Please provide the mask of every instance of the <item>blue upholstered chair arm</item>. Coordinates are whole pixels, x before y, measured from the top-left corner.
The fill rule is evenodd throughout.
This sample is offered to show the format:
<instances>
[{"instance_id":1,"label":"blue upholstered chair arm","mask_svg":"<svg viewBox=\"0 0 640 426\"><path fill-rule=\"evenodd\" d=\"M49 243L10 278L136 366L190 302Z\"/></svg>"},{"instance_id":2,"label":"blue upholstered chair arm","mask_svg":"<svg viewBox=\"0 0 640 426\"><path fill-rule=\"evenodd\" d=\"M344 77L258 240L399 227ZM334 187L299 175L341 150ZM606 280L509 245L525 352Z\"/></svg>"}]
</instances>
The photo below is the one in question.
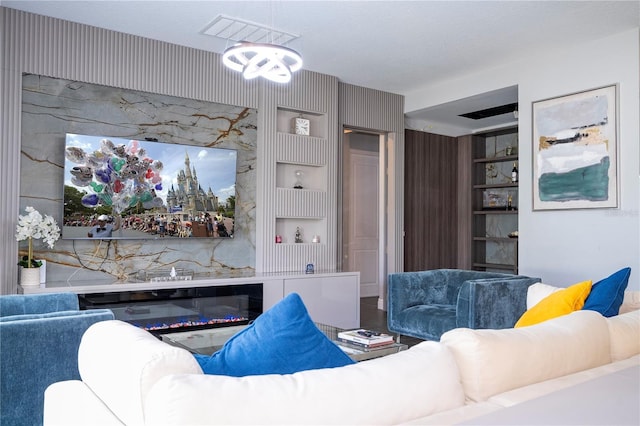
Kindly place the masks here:
<instances>
[{"instance_id":1,"label":"blue upholstered chair arm","mask_svg":"<svg viewBox=\"0 0 640 426\"><path fill-rule=\"evenodd\" d=\"M395 273L388 276L388 329L392 332L429 340L439 340L443 333L456 327L479 328L503 328L512 327L525 309L528 286L540 279L494 272L450 269L439 269L426 271Z\"/></svg>"},{"instance_id":2,"label":"blue upholstered chair arm","mask_svg":"<svg viewBox=\"0 0 640 426\"><path fill-rule=\"evenodd\" d=\"M445 305L456 305L458 301L458 296L461 286L469 280L500 278L513 278L515 275L478 271L451 269L437 269L435 270L395 273L388 276L389 311L400 311L407 308L418 305L440 304Z\"/></svg>"},{"instance_id":3,"label":"blue upholstered chair arm","mask_svg":"<svg viewBox=\"0 0 640 426\"><path fill-rule=\"evenodd\" d=\"M475 271L468 271L444 269L396 273L389 275L388 284L389 310L397 312L413 306L427 304L445 304L456 305L458 292L461 285L465 280L475 278Z\"/></svg>"},{"instance_id":4,"label":"blue upholstered chair arm","mask_svg":"<svg viewBox=\"0 0 640 426\"><path fill-rule=\"evenodd\" d=\"M467 280L462 284L458 297L456 311L456 319L457 327L463 327L475 329L500 329L513 327L521 315L525 312L528 287L532 284L540 281L540 279L521 276L513 276L508 278L494 278Z\"/></svg>"},{"instance_id":5,"label":"blue upholstered chair arm","mask_svg":"<svg viewBox=\"0 0 640 426\"><path fill-rule=\"evenodd\" d=\"M50 384L66 380L79 379L78 362L78 350L81 338L88 327L96 322L115 319L113 313L106 309L77 311L77 295L43 294L37 295L16 296L12 295L0 296L0 306L3 310L0 322L0 340L2 347L0 351L0 422L1 426L18 425L37 425L43 423L44 391ZM70 306L69 310L54 313L50 310L63 306ZM26 306L21 310L16 304L21 298ZM46 299L51 300L51 306L42 305ZM19 313L9 316L5 315L10 311ZM75 309L68 302L75 300Z\"/></svg>"},{"instance_id":6,"label":"blue upholstered chair arm","mask_svg":"<svg viewBox=\"0 0 640 426\"><path fill-rule=\"evenodd\" d=\"M78 296L74 293L42 293L44 294L20 295L3 295L0 299L0 317L17 315L46 313L62 311L79 310Z\"/></svg>"}]
</instances>

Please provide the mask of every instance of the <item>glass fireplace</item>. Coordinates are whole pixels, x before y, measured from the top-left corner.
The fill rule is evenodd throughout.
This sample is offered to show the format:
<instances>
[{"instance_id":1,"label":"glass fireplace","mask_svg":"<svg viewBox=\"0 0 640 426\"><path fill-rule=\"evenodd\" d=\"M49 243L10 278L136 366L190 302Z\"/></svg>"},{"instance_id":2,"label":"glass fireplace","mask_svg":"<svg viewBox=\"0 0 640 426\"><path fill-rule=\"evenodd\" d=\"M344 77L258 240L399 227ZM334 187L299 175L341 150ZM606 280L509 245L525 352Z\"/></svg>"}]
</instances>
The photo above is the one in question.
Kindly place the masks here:
<instances>
[{"instance_id":1,"label":"glass fireplace","mask_svg":"<svg viewBox=\"0 0 640 426\"><path fill-rule=\"evenodd\" d=\"M157 336L168 333L247 324L258 317L263 311L263 283L247 284L201 287L187 287L183 288L84 294L79 295L80 309L108 308L113 311L115 318L147 330Z\"/></svg>"}]
</instances>

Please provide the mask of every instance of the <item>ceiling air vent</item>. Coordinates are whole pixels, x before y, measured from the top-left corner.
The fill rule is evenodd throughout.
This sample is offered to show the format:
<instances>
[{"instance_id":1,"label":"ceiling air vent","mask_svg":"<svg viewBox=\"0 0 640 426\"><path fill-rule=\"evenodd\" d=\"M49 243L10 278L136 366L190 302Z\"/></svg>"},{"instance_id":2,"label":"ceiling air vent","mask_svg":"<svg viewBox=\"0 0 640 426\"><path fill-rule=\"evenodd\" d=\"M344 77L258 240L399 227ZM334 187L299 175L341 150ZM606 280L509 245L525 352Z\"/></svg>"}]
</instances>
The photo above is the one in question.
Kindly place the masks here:
<instances>
[{"instance_id":1,"label":"ceiling air vent","mask_svg":"<svg viewBox=\"0 0 640 426\"><path fill-rule=\"evenodd\" d=\"M290 33L253 22L223 15L218 15L202 32L203 34L237 42L242 41L257 43L269 43L273 44L284 45L298 38L298 35Z\"/></svg>"},{"instance_id":2,"label":"ceiling air vent","mask_svg":"<svg viewBox=\"0 0 640 426\"><path fill-rule=\"evenodd\" d=\"M513 113L517 108L518 104L517 103L505 104L507 105L498 106L477 111L466 113L459 116L469 118L474 120L478 120L500 115L509 113Z\"/></svg>"}]
</instances>

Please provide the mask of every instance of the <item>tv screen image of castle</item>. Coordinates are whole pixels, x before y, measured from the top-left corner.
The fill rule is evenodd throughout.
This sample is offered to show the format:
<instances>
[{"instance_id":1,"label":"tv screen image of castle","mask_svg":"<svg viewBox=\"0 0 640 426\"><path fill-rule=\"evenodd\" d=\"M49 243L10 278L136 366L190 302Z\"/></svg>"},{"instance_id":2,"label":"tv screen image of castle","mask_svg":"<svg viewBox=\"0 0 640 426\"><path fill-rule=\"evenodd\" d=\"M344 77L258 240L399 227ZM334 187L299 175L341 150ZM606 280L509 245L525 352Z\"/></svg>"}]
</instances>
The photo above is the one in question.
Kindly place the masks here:
<instances>
[{"instance_id":1,"label":"tv screen image of castle","mask_svg":"<svg viewBox=\"0 0 640 426\"><path fill-rule=\"evenodd\" d=\"M118 238L141 239L170 238L233 238L235 213L237 150L126 139L113 137L67 134L65 145L63 235L67 239Z\"/></svg>"}]
</instances>

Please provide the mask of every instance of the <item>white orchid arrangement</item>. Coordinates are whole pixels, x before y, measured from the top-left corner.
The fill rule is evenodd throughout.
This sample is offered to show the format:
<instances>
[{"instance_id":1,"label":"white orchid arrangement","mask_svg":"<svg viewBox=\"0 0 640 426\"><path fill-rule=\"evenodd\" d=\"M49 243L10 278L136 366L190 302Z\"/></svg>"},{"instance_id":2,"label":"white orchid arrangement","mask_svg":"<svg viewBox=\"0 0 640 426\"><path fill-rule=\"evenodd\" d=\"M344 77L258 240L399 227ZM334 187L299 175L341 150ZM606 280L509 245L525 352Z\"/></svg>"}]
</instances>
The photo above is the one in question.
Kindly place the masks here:
<instances>
[{"instance_id":1,"label":"white orchid arrangement","mask_svg":"<svg viewBox=\"0 0 640 426\"><path fill-rule=\"evenodd\" d=\"M41 215L37 210L30 206L26 206L25 210L27 214L18 216L18 223L16 227L16 241L28 240L28 255L23 257L19 264L24 267L29 268L41 266L41 262L33 260L33 250L32 243L33 239L41 239L47 244L49 248L53 248L55 243L60 238L60 229L54 219L48 215Z\"/></svg>"}]
</instances>

